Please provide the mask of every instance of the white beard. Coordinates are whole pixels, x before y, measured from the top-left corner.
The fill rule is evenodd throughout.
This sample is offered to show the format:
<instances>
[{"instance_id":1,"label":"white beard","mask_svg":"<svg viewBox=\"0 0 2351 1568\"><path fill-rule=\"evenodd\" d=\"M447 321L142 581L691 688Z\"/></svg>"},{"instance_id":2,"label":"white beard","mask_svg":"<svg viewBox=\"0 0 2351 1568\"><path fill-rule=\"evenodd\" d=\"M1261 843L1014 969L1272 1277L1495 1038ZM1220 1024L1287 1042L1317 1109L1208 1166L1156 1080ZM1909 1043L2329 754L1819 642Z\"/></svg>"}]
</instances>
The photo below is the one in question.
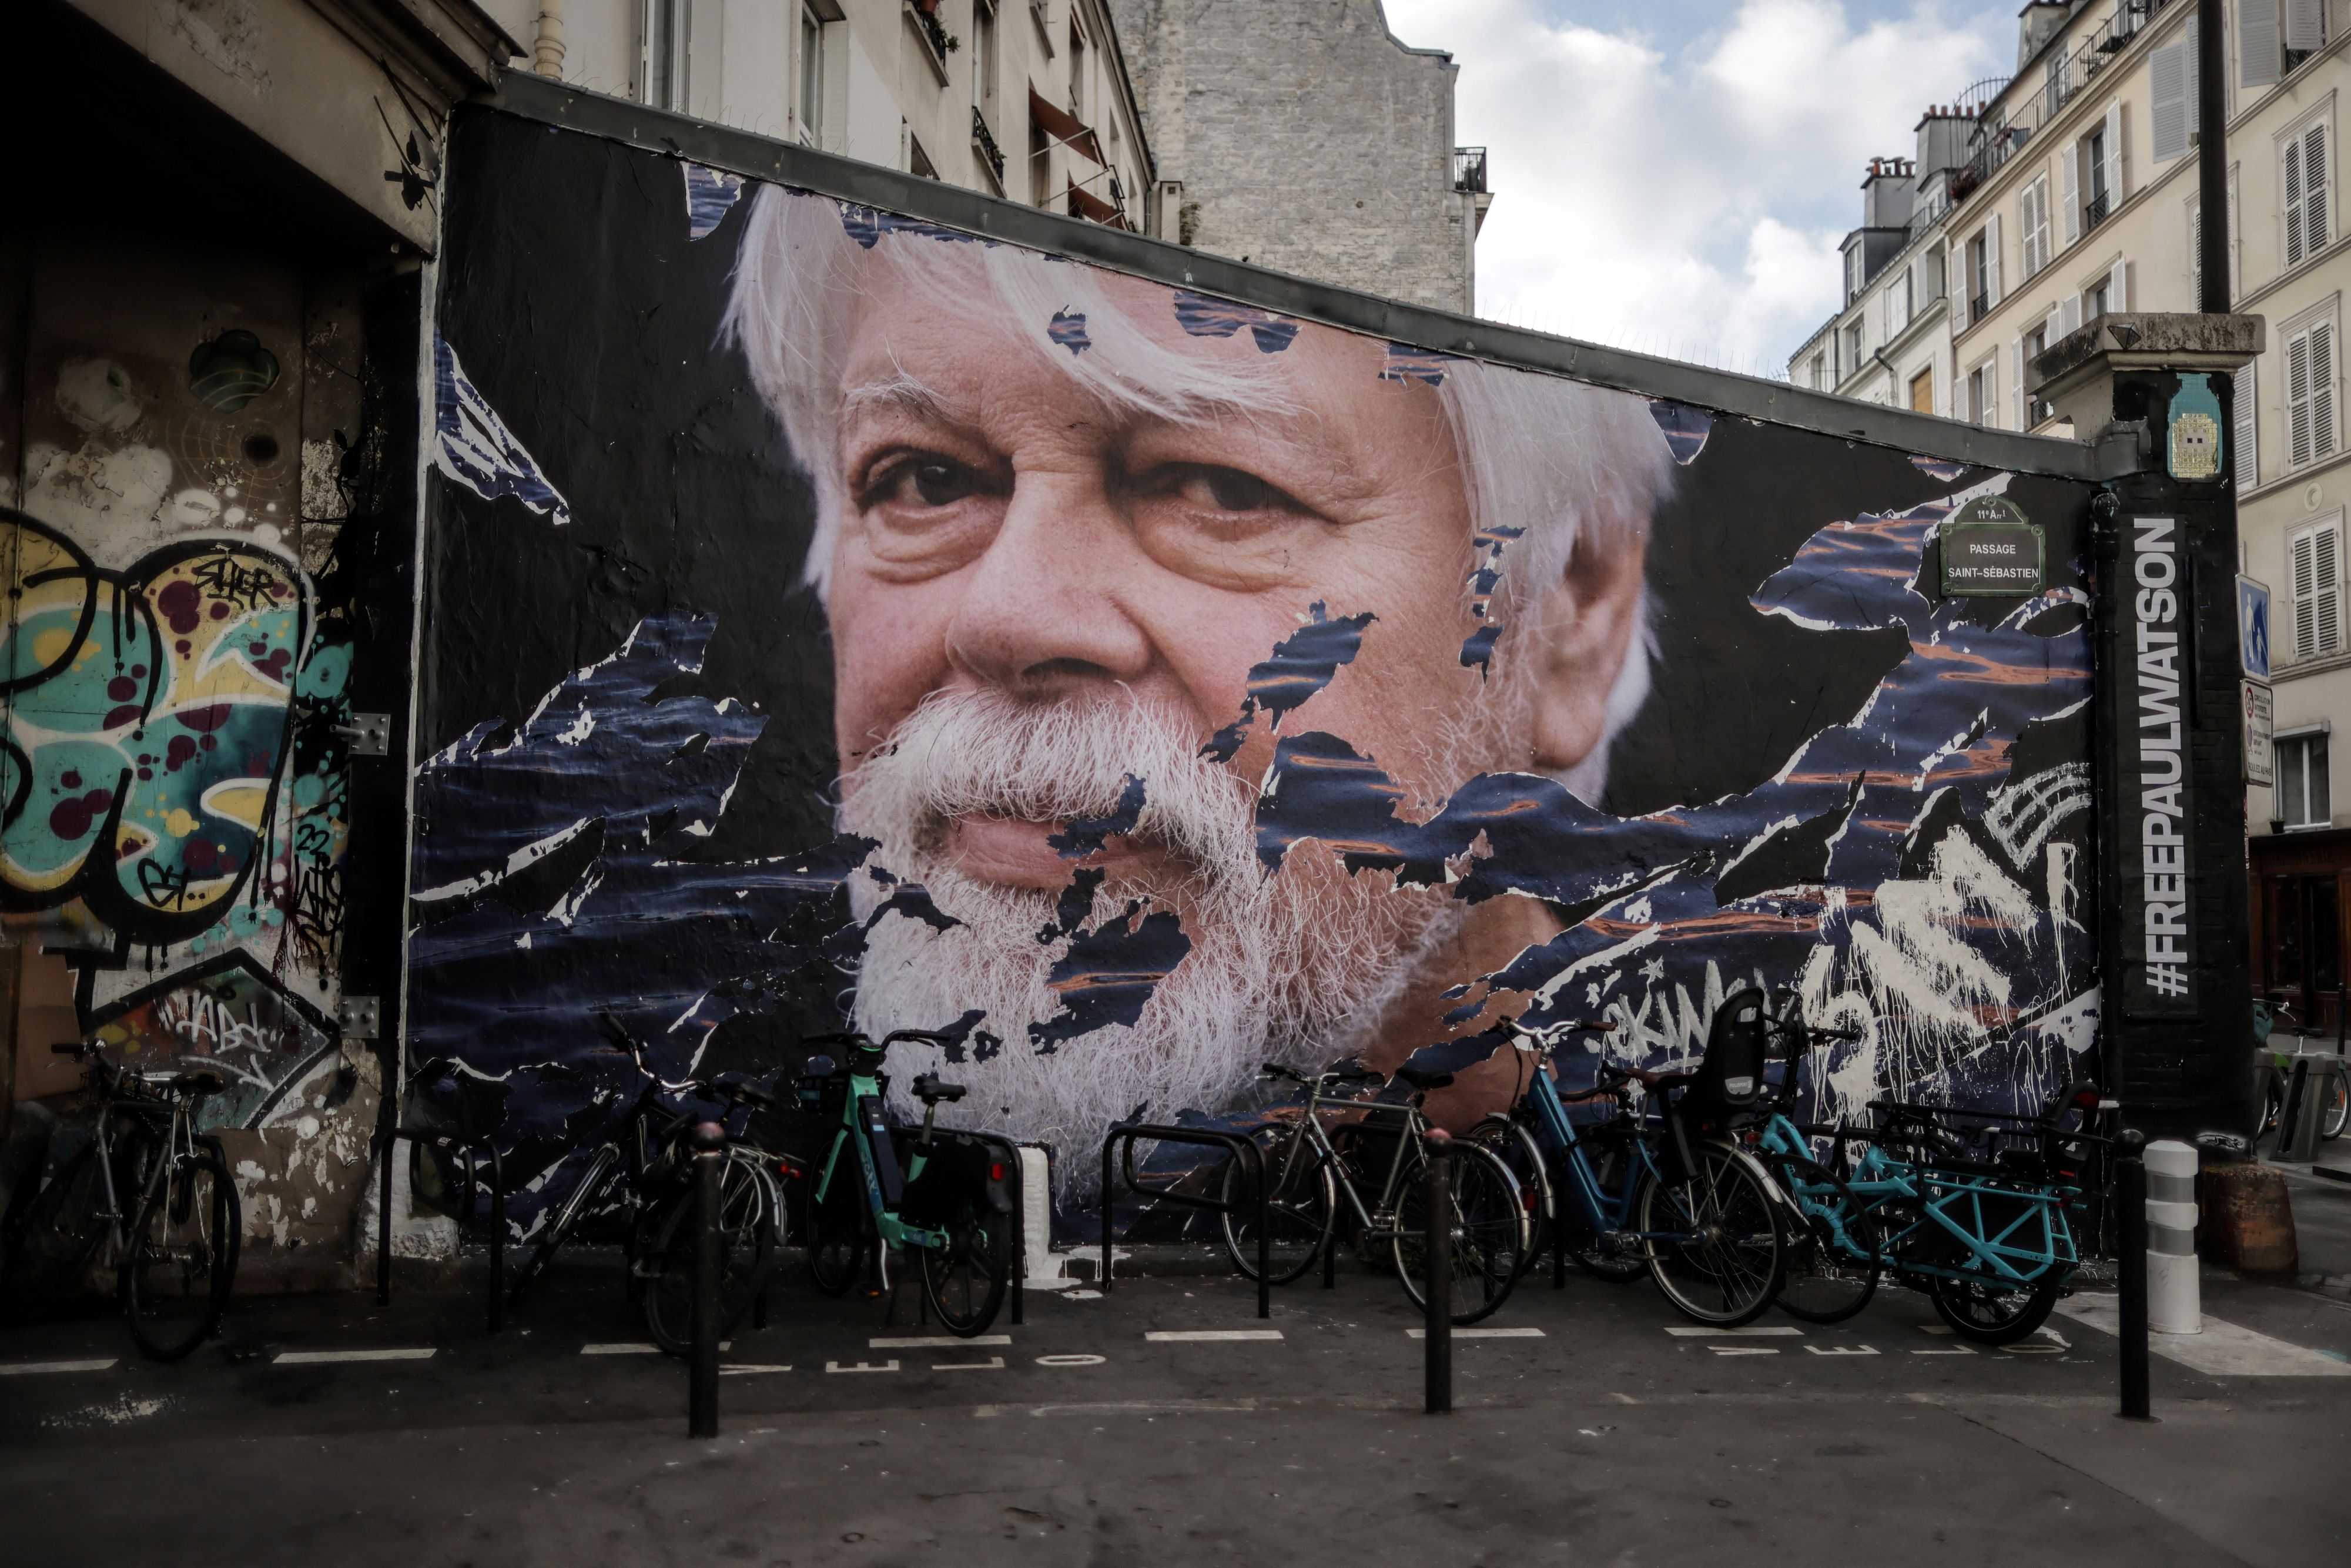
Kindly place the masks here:
<instances>
[{"instance_id":1,"label":"white beard","mask_svg":"<svg viewBox=\"0 0 2351 1568\"><path fill-rule=\"evenodd\" d=\"M936 1071L970 1092L946 1121L1057 1145L1064 1194L1090 1194L1093 1155L1107 1126L1147 1102L1152 1120L1229 1108L1270 1061L1319 1068L1361 1043L1425 952L1454 925L1453 907L1440 891L1397 890L1384 873L1352 877L1321 848L1294 850L1270 879L1257 862L1251 785L1196 752L1200 741L1173 712L1138 702L1027 704L989 690L934 694L844 785L843 827L881 841L874 862L903 881L924 884L938 908L962 923L944 931L893 911L873 925L860 973L853 1021L875 1040L894 1028L942 1029L977 1008L1001 1045L988 1059L946 1062L939 1049L903 1043L893 1051L893 1099L911 1110L905 1088L918 1071ZM1189 871L1168 886L1104 882L1085 924L1113 920L1136 898L1177 909L1192 946L1129 1025L1105 1025L1040 1052L1029 1030L1063 1010L1048 977L1069 938L1038 941L1055 915L1058 894L977 881L957 870L944 852L951 819L969 812L1050 823L1112 813L1129 773L1144 780L1148 799L1132 841L1167 851ZM862 878L853 886L862 916L879 905L888 890Z\"/></svg>"}]
</instances>

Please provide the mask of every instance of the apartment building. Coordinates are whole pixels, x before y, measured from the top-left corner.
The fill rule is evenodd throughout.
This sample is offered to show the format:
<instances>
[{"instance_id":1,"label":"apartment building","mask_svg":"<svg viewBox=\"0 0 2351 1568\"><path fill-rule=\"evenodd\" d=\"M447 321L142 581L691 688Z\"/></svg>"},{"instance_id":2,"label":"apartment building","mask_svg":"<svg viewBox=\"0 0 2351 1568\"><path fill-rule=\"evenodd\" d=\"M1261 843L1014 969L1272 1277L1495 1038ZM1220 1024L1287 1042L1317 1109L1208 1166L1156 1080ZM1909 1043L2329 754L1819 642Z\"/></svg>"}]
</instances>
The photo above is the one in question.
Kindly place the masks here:
<instances>
[{"instance_id":1,"label":"apartment building","mask_svg":"<svg viewBox=\"0 0 2351 1568\"><path fill-rule=\"evenodd\" d=\"M2345 623L2345 501L2351 494L2342 425L2339 336L2351 261L2335 172L2343 89L2351 83L2351 0L2043 0L2021 13L2017 74L1977 100L1956 169L1913 172L1914 220L1897 249L1882 237L1883 200L1847 241L1845 305L1790 361L1792 381L2011 429L2064 431L2034 396L2033 361L2046 348L2106 312L2196 310L2199 299L2197 26L2217 11L2226 30L2231 305L2267 320L2266 350L2238 380L2236 441L2242 572L2273 594L2273 779L2248 781L2257 982L2320 1002L2323 1023L2351 966L2351 784L2337 791L2329 758L2334 717L2351 723L2351 632ZM1899 327L1921 271L1944 295ZM1925 199L1929 176L1943 181L1944 202Z\"/></svg>"},{"instance_id":2,"label":"apartment building","mask_svg":"<svg viewBox=\"0 0 2351 1568\"><path fill-rule=\"evenodd\" d=\"M578 85L1120 227L1173 235L1175 214L1157 211L1150 151L1113 21L1103 0L485 0L486 7L529 47L532 69Z\"/></svg>"}]
</instances>

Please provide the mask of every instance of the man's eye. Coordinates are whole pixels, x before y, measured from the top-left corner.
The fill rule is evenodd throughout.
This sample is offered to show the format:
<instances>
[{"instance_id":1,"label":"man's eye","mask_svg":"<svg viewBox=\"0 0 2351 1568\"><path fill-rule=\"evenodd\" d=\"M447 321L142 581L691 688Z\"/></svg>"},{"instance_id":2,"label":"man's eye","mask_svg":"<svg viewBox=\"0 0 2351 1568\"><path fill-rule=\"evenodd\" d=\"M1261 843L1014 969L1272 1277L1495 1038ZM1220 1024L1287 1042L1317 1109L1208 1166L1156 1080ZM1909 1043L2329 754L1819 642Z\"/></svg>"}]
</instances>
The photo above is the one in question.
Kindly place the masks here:
<instances>
[{"instance_id":1,"label":"man's eye","mask_svg":"<svg viewBox=\"0 0 2351 1568\"><path fill-rule=\"evenodd\" d=\"M925 456L907 460L884 472L875 487L872 501L894 501L904 505L946 507L973 495L978 488L977 476L967 465L946 459Z\"/></svg>"},{"instance_id":2,"label":"man's eye","mask_svg":"<svg viewBox=\"0 0 2351 1568\"><path fill-rule=\"evenodd\" d=\"M1186 501L1228 512L1248 512L1271 508L1298 509L1298 503L1284 492L1255 476L1228 467L1203 465L1185 470L1177 478L1176 490Z\"/></svg>"}]
</instances>

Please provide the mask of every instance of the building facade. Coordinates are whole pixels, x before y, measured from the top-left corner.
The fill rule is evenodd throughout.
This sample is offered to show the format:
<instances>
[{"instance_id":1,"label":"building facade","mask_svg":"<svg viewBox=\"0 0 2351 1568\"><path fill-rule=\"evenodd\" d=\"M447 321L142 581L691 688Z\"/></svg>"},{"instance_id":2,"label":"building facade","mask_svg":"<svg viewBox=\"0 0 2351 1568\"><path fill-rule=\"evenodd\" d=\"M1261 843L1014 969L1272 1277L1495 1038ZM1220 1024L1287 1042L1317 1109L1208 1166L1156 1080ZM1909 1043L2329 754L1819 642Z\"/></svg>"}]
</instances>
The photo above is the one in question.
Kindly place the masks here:
<instances>
[{"instance_id":1,"label":"building facade","mask_svg":"<svg viewBox=\"0 0 2351 1568\"><path fill-rule=\"evenodd\" d=\"M1307 277L1468 314L1474 310L1474 242L1489 204L1484 149L1455 147L1454 104L1458 68L1444 51L1407 47L1389 33L1377 0L1113 0L1158 168L1162 198L1177 214L1166 237Z\"/></svg>"},{"instance_id":2,"label":"building facade","mask_svg":"<svg viewBox=\"0 0 2351 1568\"><path fill-rule=\"evenodd\" d=\"M2344 507L2351 484L2344 453L2339 337L2351 259L2335 171L2342 99L2351 78L2351 4L2340 0L2074 0L2027 5L2021 17L2018 73L1974 106L1959 166L1916 175L1921 220L1902 250L1871 263L1868 224L1847 241L1846 305L1791 360L1790 379L1883 402L1931 394L1937 412L2005 429L2074 434L2037 396L2034 361L2048 348L2105 313L2196 310L2199 296L2196 26L2217 8L2227 30L2231 305L2267 322L2265 352L2236 379L2236 441L2241 572L2271 592L2274 777L2247 783L2256 983L2306 1005L2320 1026L2331 1029L2346 964L2345 910L2351 907L2351 787L2336 791L2328 758L2335 716L2351 721L2351 635L2345 623ZM1942 284L1928 319L1892 331L1898 299L1922 265ZM1927 200L1929 176L1942 179L1947 200Z\"/></svg>"},{"instance_id":3,"label":"building facade","mask_svg":"<svg viewBox=\"0 0 2351 1568\"><path fill-rule=\"evenodd\" d=\"M1172 236L1154 202L1153 162L1115 25L1102 0L485 0L505 27L528 43L531 68L569 83L1115 226Z\"/></svg>"}]
</instances>

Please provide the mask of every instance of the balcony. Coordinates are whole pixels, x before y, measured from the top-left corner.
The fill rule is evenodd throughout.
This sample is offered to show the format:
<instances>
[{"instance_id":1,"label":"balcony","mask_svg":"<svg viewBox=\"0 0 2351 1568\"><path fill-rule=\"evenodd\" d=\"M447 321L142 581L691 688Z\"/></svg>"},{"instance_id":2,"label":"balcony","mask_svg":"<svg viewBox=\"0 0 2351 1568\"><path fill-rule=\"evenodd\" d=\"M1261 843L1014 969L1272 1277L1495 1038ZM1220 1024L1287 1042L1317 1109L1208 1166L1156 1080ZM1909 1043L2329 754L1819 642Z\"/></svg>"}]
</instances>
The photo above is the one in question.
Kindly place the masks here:
<instances>
[{"instance_id":1,"label":"balcony","mask_svg":"<svg viewBox=\"0 0 2351 1568\"><path fill-rule=\"evenodd\" d=\"M1456 147L1453 156L1453 187L1456 192L1480 194L1488 193L1488 150L1482 146L1473 147Z\"/></svg>"},{"instance_id":2,"label":"balcony","mask_svg":"<svg viewBox=\"0 0 2351 1568\"><path fill-rule=\"evenodd\" d=\"M1991 298L1988 290L1972 295L1969 302L1968 320L1971 323L1980 321L1990 313L1991 307Z\"/></svg>"},{"instance_id":3,"label":"balcony","mask_svg":"<svg viewBox=\"0 0 2351 1568\"><path fill-rule=\"evenodd\" d=\"M972 142L993 172L1001 192L1007 161L993 134L982 111L976 105L972 110Z\"/></svg>"},{"instance_id":4,"label":"balcony","mask_svg":"<svg viewBox=\"0 0 2351 1568\"><path fill-rule=\"evenodd\" d=\"M2109 193L2100 192L2094 194L2083 206L2083 227L2085 234L2100 225L2111 214L2112 204Z\"/></svg>"},{"instance_id":5,"label":"balcony","mask_svg":"<svg viewBox=\"0 0 2351 1568\"><path fill-rule=\"evenodd\" d=\"M1988 181L2036 131L2064 110L2097 76L2113 65L2171 0L2124 0L2099 25L2059 54L2047 55L2044 82L2038 91L2011 95L2005 108L1989 105L1980 117L1970 161L1952 179L1953 201L1963 200Z\"/></svg>"}]
</instances>

